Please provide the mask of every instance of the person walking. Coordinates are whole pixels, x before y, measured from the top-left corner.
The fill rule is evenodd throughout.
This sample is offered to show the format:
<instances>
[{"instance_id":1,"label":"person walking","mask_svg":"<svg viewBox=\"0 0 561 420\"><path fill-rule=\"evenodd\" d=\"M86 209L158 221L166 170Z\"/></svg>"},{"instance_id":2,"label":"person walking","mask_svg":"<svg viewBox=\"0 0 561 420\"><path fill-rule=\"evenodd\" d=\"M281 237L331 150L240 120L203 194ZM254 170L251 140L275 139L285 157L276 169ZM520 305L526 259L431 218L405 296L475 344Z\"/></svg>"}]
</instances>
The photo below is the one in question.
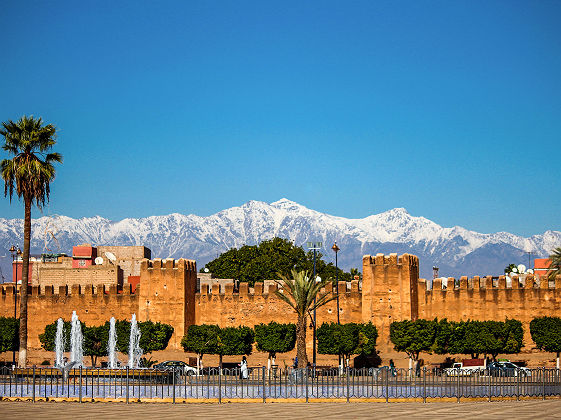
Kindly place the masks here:
<instances>
[{"instance_id":1,"label":"person walking","mask_svg":"<svg viewBox=\"0 0 561 420\"><path fill-rule=\"evenodd\" d=\"M240 364L240 369L241 379L248 379L248 369L246 356L243 356L242 360Z\"/></svg>"}]
</instances>

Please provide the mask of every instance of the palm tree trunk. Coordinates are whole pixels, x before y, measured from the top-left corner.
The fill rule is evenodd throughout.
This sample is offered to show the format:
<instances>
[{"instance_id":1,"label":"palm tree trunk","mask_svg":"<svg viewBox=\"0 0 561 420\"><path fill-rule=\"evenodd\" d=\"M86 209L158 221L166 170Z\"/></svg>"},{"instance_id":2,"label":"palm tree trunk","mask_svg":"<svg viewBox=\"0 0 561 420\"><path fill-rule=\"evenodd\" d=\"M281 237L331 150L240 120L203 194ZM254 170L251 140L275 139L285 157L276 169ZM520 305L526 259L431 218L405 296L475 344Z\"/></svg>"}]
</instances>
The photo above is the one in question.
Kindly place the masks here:
<instances>
[{"instance_id":1,"label":"palm tree trunk","mask_svg":"<svg viewBox=\"0 0 561 420\"><path fill-rule=\"evenodd\" d=\"M24 197L25 207L24 230L24 243L22 269L22 283L20 289L20 316L19 339L19 356L18 367L26 367L27 361L27 307L29 268L30 246L31 222L31 198L27 197Z\"/></svg>"},{"instance_id":2,"label":"palm tree trunk","mask_svg":"<svg viewBox=\"0 0 561 420\"><path fill-rule=\"evenodd\" d=\"M308 363L306 348L306 316L298 315L297 327L296 332L297 343L297 347L298 367L301 368L306 367Z\"/></svg>"}]
</instances>

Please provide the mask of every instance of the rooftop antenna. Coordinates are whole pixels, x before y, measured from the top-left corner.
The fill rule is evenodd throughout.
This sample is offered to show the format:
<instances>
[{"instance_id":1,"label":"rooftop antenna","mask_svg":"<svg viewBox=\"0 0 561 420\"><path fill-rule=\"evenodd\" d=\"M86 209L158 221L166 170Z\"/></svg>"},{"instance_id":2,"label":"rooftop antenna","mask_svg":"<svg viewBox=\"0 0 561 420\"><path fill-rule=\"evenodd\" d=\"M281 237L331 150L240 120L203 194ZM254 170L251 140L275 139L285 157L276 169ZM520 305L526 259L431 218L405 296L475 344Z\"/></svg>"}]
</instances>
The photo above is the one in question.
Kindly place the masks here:
<instances>
[{"instance_id":1,"label":"rooftop antenna","mask_svg":"<svg viewBox=\"0 0 561 420\"><path fill-rule=\"evenodd\" d=\"M532 267L531 266L531 255L534 253L531 251L526 251L526 252L528 255L528 268Z\"/></svg>"},{"instance_id":2,"label":"rooftop antenna","mask_svg":"<svg viewBox=\"0 0 561 420\"><path fill-rule=\"evenodd\" d=\"M438 278L439 268L437 266L433 266L433 280L437 278Z\"/></svg>"}]
</instances>

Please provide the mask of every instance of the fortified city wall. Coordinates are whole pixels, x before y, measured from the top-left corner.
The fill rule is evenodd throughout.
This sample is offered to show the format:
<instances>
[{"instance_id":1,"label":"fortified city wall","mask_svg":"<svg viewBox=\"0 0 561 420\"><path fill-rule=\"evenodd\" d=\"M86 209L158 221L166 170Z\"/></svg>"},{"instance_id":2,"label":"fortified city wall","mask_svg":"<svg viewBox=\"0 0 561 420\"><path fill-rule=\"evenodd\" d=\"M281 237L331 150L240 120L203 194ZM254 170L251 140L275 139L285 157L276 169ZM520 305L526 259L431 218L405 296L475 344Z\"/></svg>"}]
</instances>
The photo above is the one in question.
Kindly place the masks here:
<instances>
[{"instance_id":1,"label":"fortified city wall","mask_svg":"<svg viewBox=\"0 0 561 420\"><path fill-rule=\"evenodd\" d=\"M59 318L70 320L72 311L76 310L80 319L90 325L100 325L111 318L128 319L135 313L140 321L166 322L174 327L174 333L168 348L181 350L180 341L191 324L216 324L223 326L255 325L272 321L283 322L295 322L296 318L290 307L276 296L277 285L256 283L253 289L243 282L235 292L233 284L214 285L201 284L200 293L196 293L197 273L195 260L143 259L140 265L140 283L133 294L129 283L122 286L114 283L110 286L90 284L54 287L50 285L33 286L29 288L29 337L30 357L40 346L38 335L44 331L44 327ZM350 283L339 282L341 322L372 322L379 330L378 349L383 353L390 351L393 347L389 340L389 327L392 321L423 319L446 318L450 320L503 320L508 317L522 320L525 330L525 351L531 351L533 346L529 333L529 322L536 316L561 314L561 275L553 282L542 281L538 287L532 276L527 277L523 289L515 277L512 282L514 286L508 288L504 276L494 283L493 278L461 277L456 288L454 279L449 279L447 288L443 290L441 280L435 279L433 283L418 278L419 262L414 254L364 256L362 288L357 280ZM0 316L14 316L13 285L4 285L0 290ZM336 300L317 310L317 324L337 321ZM312 328L308 329L308 344L311 350ZM329 284L321 293L329 293L333 290Z\"/></svg>"}]
</instances>

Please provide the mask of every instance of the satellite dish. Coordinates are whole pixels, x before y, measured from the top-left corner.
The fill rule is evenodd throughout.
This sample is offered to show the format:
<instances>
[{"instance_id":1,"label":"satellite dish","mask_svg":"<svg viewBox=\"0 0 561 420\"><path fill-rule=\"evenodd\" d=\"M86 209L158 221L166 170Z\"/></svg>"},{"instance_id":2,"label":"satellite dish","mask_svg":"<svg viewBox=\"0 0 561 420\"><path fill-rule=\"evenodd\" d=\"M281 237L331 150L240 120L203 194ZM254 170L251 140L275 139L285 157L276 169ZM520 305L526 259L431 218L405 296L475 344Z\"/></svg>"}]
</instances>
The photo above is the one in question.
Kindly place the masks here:
<instances>
[{"instance_id":1,"label":"satellite dish","mask_svg":"<svg viewBox=\"0 0 561 420\"><path fill-rule=\"evenodd\" d=\"M102 265L104 260L103 259L102 257L97 257L96 259L95 257L95 261L94 259L96 265Z\"/></svg>"},{"instance_id":2,"label":"satellite dish","mask_svg":"<svg viewBox=\"0 0 561 420\"><path fill-rule=\"evenodd\" d=\"M526 271L526 266L524 264L520 264L517 266L519 274L524 274Z\"/></svg>"},{"instance_id":3,"label":"satellite dish","mask_svg":"<svg viewBox=\"0 0 561 420\"><path fill-rule=\"evenodd\" d=\"M106 252L104 253L107 258L112 262L114 263L117 260L114 254L110 252Z\"/></svg>"},{"instance_id":4,"label":"satellite dish","mask_svg":"<svg viewBox=\"0 0 561 420\"><path fill-rule=\"evenodd\" d=\"M320 283L322 279L321 278L320 276L317 276L315 280L317 283Z\"/></svg>"},{"instance_id":5,"label":"satellite dish","mask_svg":"<svg viewBox=\"0 0 561 420\"><path fill-rule=\"evenodd\" d=\"M208 273L209 271L208 267L205 267L204 270L205 273Z\"/></svg>"}]
</instances>

